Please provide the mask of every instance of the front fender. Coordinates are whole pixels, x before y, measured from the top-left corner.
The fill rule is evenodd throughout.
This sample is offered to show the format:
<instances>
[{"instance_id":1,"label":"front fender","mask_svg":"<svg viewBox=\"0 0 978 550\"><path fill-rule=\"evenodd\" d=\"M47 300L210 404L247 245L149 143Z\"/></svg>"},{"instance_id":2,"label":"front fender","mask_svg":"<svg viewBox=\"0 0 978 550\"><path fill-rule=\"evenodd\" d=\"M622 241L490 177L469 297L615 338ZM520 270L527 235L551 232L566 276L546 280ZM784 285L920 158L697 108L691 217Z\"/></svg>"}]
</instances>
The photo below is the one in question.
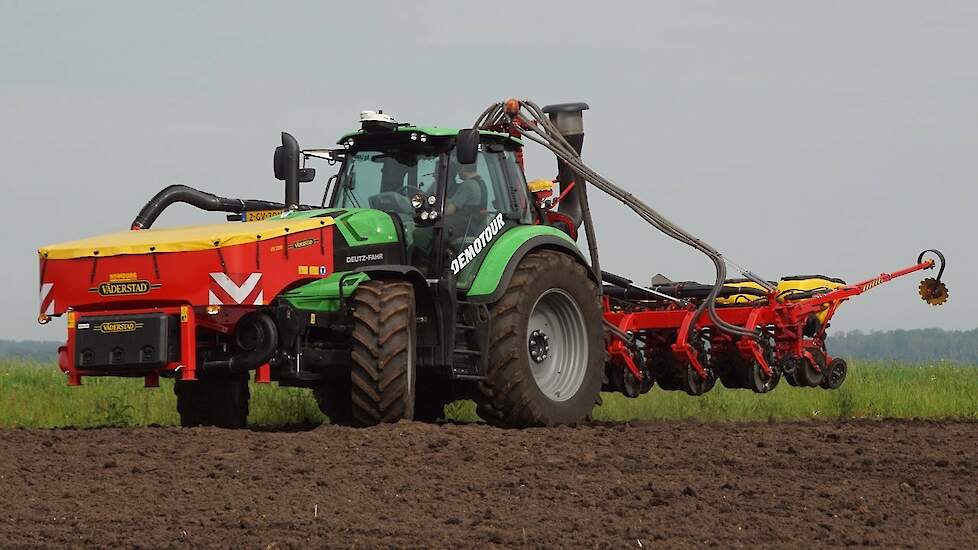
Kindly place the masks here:
<instances>
[{"instance_id":1,"label":"front fender","mask_svg":"<svg viewBox=\"0 0 978 550\"><path fill-rule=\"evenodd\" d=\"M414 286L417 299L423 305L428 296L426 280L421 272L413 266L395 265L366 266L356 270L335 273L325 278L313 281L280 294L278 298L299 309L322 311L337 311L341 306L342 300L353 295L359 285L365 281L391 279L408 281Z\"/></svg>"},{"instance_id":2,"label":"front fender","mask_svg":"<svg viewBox=\"0 0 978 550\"><path fill-rule=\"evenodd\" d=\"M588 265L585 257L566 233L550 226L534 225L517 227L503 233L490 249L467 293L467 301L479 303L489 303L497 301L506 289L517 266L524 256L534 250L545 249L562 251L571 255L584 265Z\"/></svg>"},{"instance_id":3,"label":"front fender","mask_svg":"<svg viewBox=\"0 0 978 550\"><path fill-rule=\"evenodd\" d=\"M360 272L347 272L334 273L325 278L316 280L284 292L278 296L277 300L286 302L293 307L300 309L326 312L337 311L341 308L341 298L351 296L362 282L372 279L368 274Z\"/></svg>"}]
</instances>

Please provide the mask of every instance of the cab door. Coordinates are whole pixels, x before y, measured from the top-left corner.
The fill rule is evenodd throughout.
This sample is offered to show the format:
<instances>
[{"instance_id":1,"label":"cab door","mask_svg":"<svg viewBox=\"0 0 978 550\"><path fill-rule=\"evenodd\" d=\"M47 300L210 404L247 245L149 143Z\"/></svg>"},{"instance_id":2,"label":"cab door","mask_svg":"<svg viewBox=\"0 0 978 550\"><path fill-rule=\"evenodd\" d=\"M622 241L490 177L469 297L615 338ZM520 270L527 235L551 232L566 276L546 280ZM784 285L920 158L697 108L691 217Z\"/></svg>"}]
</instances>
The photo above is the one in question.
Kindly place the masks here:
<instances>
[{"instance_id":1,"label":"cab door","mask_svg":"<svg viewBox=\"0 0 978 550\"><path fill-rule=\"evenodd\" d=\"M454 152L450 154L445 181L443 230L444 256L448 263L447 267L457 279L457 289L466 291L471 285L485 257L485 253L502 233L514 225L530 223L531 217L525 182L515 160L515 154L500 145L485 144L480 147L476 162L470 165L460 164Z\"/></svg>"}]
</instances>

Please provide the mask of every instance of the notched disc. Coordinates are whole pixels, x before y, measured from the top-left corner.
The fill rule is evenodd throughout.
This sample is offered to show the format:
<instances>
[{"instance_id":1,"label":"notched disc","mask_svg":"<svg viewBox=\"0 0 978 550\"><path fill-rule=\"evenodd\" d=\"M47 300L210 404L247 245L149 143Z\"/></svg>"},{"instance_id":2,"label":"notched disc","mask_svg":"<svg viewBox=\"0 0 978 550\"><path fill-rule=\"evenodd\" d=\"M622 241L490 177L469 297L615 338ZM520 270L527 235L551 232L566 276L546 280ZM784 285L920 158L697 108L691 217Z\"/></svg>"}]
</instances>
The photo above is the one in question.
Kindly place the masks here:
<instances>
[{"instance_id":1,"label":"notched disc","mask_svg":"<svg viewBox=\"0 0 978 550\"><path fill-rule=\"evenodd\" d=\"M943 282L933 278L926 278L919 284L919 293L922 299L929 304L937 306L944 304L948 300L949 294L947 287Z\"/></svg>"}]
</instances>

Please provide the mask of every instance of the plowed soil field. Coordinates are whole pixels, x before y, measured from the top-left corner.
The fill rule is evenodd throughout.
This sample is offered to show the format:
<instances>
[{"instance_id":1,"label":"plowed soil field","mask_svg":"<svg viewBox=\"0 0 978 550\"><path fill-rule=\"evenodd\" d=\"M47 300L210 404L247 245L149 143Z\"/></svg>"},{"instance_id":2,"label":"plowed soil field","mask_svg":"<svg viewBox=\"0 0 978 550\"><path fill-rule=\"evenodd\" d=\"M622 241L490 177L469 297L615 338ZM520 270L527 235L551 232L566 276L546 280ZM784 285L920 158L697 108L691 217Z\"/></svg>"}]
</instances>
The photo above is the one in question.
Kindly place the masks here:
<instances>
[{"instance_id":1,"label":"plowed soil field","mask_svg":"<svg viewBox=\"0 0 978 550\"><path fill-rule=\"evenodd\" d=\"M704 547L820 547L862 545L892 547L974 547L978 538L978 423L915 421L860 421L807 423L734 423L654 422L516 431L469 425L403 423L364 430L325 426L307 431L270 432L164 428L0 431L0 547L221 547L256 548L323 547Z\"/></svg>"}]
</instances>

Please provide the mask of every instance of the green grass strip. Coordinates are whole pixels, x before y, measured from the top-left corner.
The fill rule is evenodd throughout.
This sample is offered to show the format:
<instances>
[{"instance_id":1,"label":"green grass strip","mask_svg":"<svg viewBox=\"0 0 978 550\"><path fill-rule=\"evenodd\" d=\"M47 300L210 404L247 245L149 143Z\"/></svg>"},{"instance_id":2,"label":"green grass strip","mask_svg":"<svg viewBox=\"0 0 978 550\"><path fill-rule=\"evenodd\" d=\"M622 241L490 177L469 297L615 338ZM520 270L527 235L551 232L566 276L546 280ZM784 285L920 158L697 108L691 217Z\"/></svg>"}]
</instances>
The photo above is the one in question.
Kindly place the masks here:
<instances>
[{"instance_id":1,"label":"green grass strip","mask_svg":"<svg viewBox=\"0 0 978 550\"><path fill-rule=\"evenodd\" d=\"M617 394L603 394L603 405L594 410L595 419L610 421L641 419L762 420L862 418L978 418L978 368L963 366L852 362L846 383L840 390L831 391L814 388L795 388L783 383L771 393L759 395L746 390L728 390L719 385L704 396L692 397L680 392L666 392L656 388L638 399L629 399ZM32 428L179 425L171 380L162 380L159 389L142 388L142 379L88 377L82 387L67 387L65 377L54 365L0 360L0 428ZM252 384L250 424L256 427L274 427L318 424L327 420L318 410L309 390ZM451 419L461 421L477 421L473 403L460 400L445 409Z\"/></svg>"}]
</instances>

